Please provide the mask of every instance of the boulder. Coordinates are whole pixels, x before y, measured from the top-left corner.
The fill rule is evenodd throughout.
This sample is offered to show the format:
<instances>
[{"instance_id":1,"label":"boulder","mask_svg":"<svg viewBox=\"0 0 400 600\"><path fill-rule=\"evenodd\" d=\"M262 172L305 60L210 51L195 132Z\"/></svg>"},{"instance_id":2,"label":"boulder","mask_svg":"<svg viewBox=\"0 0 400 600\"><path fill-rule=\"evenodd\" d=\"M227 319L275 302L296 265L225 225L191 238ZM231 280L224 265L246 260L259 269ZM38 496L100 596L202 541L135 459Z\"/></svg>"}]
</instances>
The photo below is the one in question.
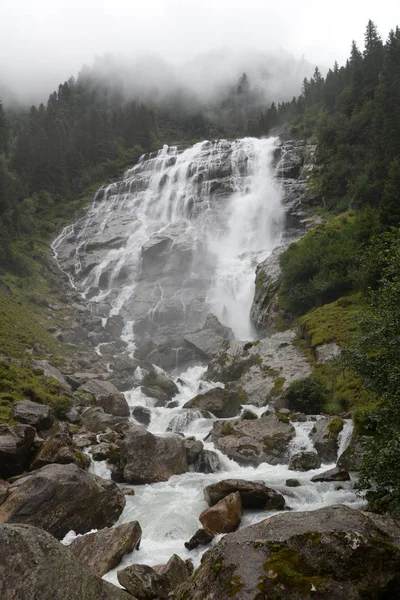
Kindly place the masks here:
<instances>
[{"instance_id":1,"label":"boulder","mask_svg":"<svg viewBox=\"0 0 400 600\"><path fill-rule=\"evenodd\" d=\"M220 421L214 422L211 437L217 448L229 457L243 465L258 465L265 461L271 464L285 463L289 443L295 435L295 428L289 423L282 422L276 414L271 415L250 421L238 419L230 421Z\"/></svg>"},{"instance_id":2,"label":"boulder","mask_svg":"<svg viewBox=\"0 0 400 600\"><path fill-rule=\"evenodd\" d=\"M9 491L10 484L7 482L1 479L0 480L0 504L2 504L6 499L8 495Z\"/></svg>"},{"instance_id":3,"label":"boulder","mask_svg":"<svg viewBox=\"0 0 400 600\"><path fill-rule=\"evenodd\" d=\"M133 596L138 600L146 600L163 599L168 598L170 590L169 582L165 576L159 574L152 568L143 564L133 564L119 571L117 575L119 583Z\"/></svg>"},{"instance_id":4,"label":"boulder","mask_svg":"<svg viewBox=\"0 0 400 600\"><path fill-rule=\"evenodd\" d=\"M103 480L99 477L91 475L73 464L64 465L50 464L17 480L10 486L8 496L0 507L0 523L21 523L41 527L61 540L71 529L78 533L85 533L90 530L111 526L116 522L125 505L125 498L115 483Z\"/></svg>"},{"instance_id":5,"label":"boulder","mask_svg":"<svg viewBox=\"0 0 400 600\"><path fill-rule=\"evenodd\" d=\"M341 348L336 343L330 342L332 343L327 343L319 345L315 348L315 352L317 360L317 364L325 364L338 357L341 353Z\"/></svg>"},{"instance_id":6,"label":"boulder","mask_svg":"<svg viewBox=\"0 0 400 600\"><path fill-rule=\"evenodd\" d=\"M207 411L219 418L228 418L237 416L241 408L241 404L246 401L246 394L237 389L222 389L217 387L196 396L192 399L184 404L183 408L196 409Z\"/></svg>"},{"instance_id":7,"label":"boulder","mask_svg":"<svg viewBox=\"0 0 400 600\"><path fill-rule=\"evenodd\" d=\"M350 481L350 475L346 470L336 467L333 468L328 470L311 478L311 482L323 482L344 481Z\"/></svg>"},{"instance_id":8,"label":"boulder","mask_svg":"<svg viewBox=\"0 0 400 600\"><path fill-rule=\"evenodd\" d=\"M136 359L131 358L127 352L121 353L116 355L113 359L111 363L111 369L115 372L119 373L124 372L134 373L134 372L141 362Z\"/></svg>"},{"instance_id":9,"label":"boulder","mask_svg":"<svg viewBox=\"0 0 400 600\"><path fill-rule=\"evenodd\" d=\"M285 485L288 487L300 487L301 485L301 483L296 479L290 478L285 481Z\"/></svg>"},{"instance_id":10,"label":"boulder","mask_svg":"<svg viewBox=\"0 0 400 600\"><path fill-rule=\"evenodd\" d=\"M363 452L365 444L367 439L366 436L359 436L354 432L352 436L349 444L342 454L339 457L337 463L337 467L344 469L348 471L358 471L361 469L363 462Z\"/></svg>"},{"instance_id":11,"label":"boulder","mask_svg":"<svg viewBox=\"0 0 400 600\"><path fill-rule=\"evenodd\" d=\"M241 522L242 512L242 507L241 498L239 492L235 492L228 495L212 506L201 513L199 519L205 529L207 529L215 533L227 533L235 531L239 526Z\"/></svg>"},{"instance_id":12,"label":"boulder","mask_svg":"<svg viewBox=\"0 0 400 600\"><path fill-rule=\"evenodd\" d=\"M252 411L248 409L244 409L240 417L244 420L254 420L258 418L258 415Z\"/></svg>"},{"instance_id":13,"label":"boulder","mask_svg":"<svg viewBox=\"0 0 400 600\"><path fill-rule=\"evenodd\" d=\"M29 400L24 400L14 403L12 413L13 419L21 423L33 426L37 431L50 429L55 421L54 412L52 408L46 405L36 403Z\"/></svg>"},{"instance_id":14,"label":"boulder","mask_svg":"<svg viewBox=\"0 0 400 600\"><path fill-rule=\"evenodd\" d=\"M263 261L257 265L256 272L254 296L250 313L250 319L256 330L259 334L272 333L276 333L275 317L280 314L275 297L281 281L281 270L279 261L280 255L285 248L285 245L276 249Z\"/></svg>"},{"instance_id":15,"label":"boulder","mask_svg":"<svg viewBox=\"0 0 400 600\"><path fill-rule=\"evenodd\" d=\"M95 433L83 433L85 434L81 434L75 435L73 437L73 441L76 448L80 450L90 446L97 443L97 437Z\"/></svg>"},{"instance_id":16,"label":"boulder","mask_svg":"<svg viewBox=\"0 0 400 600\"><path fill-rule=\"evenodd\" d=\"M272 509L282 510L286 504L283 496L274 490L265 486L261 481L250 481L235 479L229 479L207 486L204 490L204 497L209 506L213 506L228 495L239 492L243 509L274 510Z\"/></svg>"},{"instance_id":17,"label":"boulder","mask_svg":"<svg viewBox=\"0 0 400 600\"><path fill-rule=\"evenodd\" d=\"M147 427L150 423L151 419L151 412L148 408L141 406L136 406L132 408L132 415L135 420L139 423Z\"/></svg>"},{"instance_id":18,"label":"boulder","mask_svg":"<svg viewBox=\"0 0 400 600\"><path fill-rule=\"evenodd\" d=\"M203 450L204 446L202 442L194 437L186 438L185 437L184 442L186 450L187 460L189 465L194 464L199 457L200 454Z\"/></svg>"},{"instance_id":19,"label":"boulder","mask_svg":"<svg viewBox=\"0 0 400 600\"><path fill-rule=\"evenodd\" d=\"M34 447L33 447L36 434L36 430L32 426L23 424L12 426L2 424L0 427L0 477L7 478L22 473L28 466L33 455Z\"/></svg>"},{"instance_id":20,"label":"boulder","mask_svg":"<svg viewBox=\"0 0 400 600\"><path fill-rule=\"evenodd\" d=\"M130 424L124 434L124 438L121 444L121 451L119 467L125 482L133 484L142 484L166 481L173 475L184 473L188 471L188 466L185 442L181 437L175 436L162 437L154 435L141 427Z\"/></svg>"},{"instance_id":21,"label":"boulder","mask_svg":"<svg viewBox=\"0 0 400 600\"><path fill-rule=\"evenodd\" d=\"M348 600L358 600L366 595L370 598L396 598L400 588L399 551L400 524L391 518L379 518L341 505L303 512L284 512L225 536L214 546L203 555L201 564L189 581L181 586L174 596L175 600L195 600L206 598L225 600L235 597L245 600L257 598L280 598L290 600L298 600L312 597L339 600L344 597Z\"/></svg>"},{"instance_id":22,"label":"boulder","mask_svg":"<svg viewBox=\"0 0 400 600\"><path fill-rule=\"evenodd\" d=\"M185 335L184 340L185 344L191 349L195 351L196 355L201 359L210 360L228 345L228 343L234 339L234 335L232 329L221 324L217 317L212 314L208 314L204 326L199 331Z\"/></svg>"},{"instance_id":23,"label":"boulder","mask_svg":"<svg viewBox=\"0 0 400 600\"><path fill-rule=\"evenodd\" d=\"M339 417L335 417L333 418L323 418L316 421L310 433L310 437L314 443L315 448L323 463L331 463L336 462L339 445L339 433L342 431L345 421Z\"/></svg>"},{"instance_id":24,"label":"boulder","mask_svg":"<svg viewBox=\"0 0 400 600\"><path fill-rule=\"evenodd\" d=\"M97 407L91 407L82 412L82 424L87 430L95 433L99 433L106 430L108 428L112 428L121 423L128 422L128 417L119 417L110 415L104 412L103 408Z\"/></svg>"},{"instance_id":25,"label":"boulder","mask_svg":"<svg viewBox=\"0 0 400 600\"><path fill-rule=\"evenodd\" d=\"M106 413L116 416L128 417L130 413L129 407L124 395L118 390L114 384L109 381L105 381L97 379L92 379L80 386L79 391L91 395L93 399L89 404L94 404L99 407L103 408Z\"/></svg>"},{"instance_id":26,"label":"boulder","mask_svg":"<svg viewBox=\"0 0 400 600\"><path fill-rule=\"evenodd\" d=\"M51 377L59 382L63 386L68 389L70 389L70 385L69 385L61 371L52 365L46 360L31 360L31 364L34 368L38 368L43 370L43 374L47 377Z\"/></svg>"},{"instance_id":27,"label":"boulder","mask_svg":"<svg viewBox=\"0 0 400 600\"><path fill-rule=\"evenodd\" d=\"M196 459L193 463L193 469L195 472L206 473L204 474L214 473L220 470L220 463L219 458L216 452L209 450L202 450Z\"/></svg>"},{"instance_id":28,"label":"boulder","mask_svg":"<svg viewBox=\"0 0 400 600\"><path fill-rule=\"evenodd\" d=\"M98 461L109 460L112 462L116 462L119 458L120 450L119 445L107 442L103 442L95 445L90 450L93 460Z\"/></svg>"},{"instance_id":29,"label":"boulder","mask_svg":"<svg viewBox=\"0 0 400 600\"><path fill-rule=\"evenodd\" d=\"M168 432L179 433L183 433L187 428L192 421L202 418L212 418L212 414L207 411L203 410L188 409L183 412L174 416L169 423L167 429Z\"/></svg>"},{"instance_id":30,"label":"boulder","mask_svg":"<svg viewBox=\"0 0 400 600\"><path fill-rule=\"evenodd\" d=\"M0 525L0 597L6 600L26 600L30 599L51 600L132 600L132 596L115 586L90 573L73 554L69 549L59 542L51 535L42 529L26 525L16 524Z\"/></svg>"},{"instance_id":31,"label":"boulder","mask_svg":"<svg viewBox=\"0 0 400 600\"><path fill-rule=\"evenodd\" d=\"M34 470L53 463L66 464L72 463L82 468L89 468L90 460L86 455L82 453L74 446L72 436L67 423L58 422L54 426L51 431L42 448L31 463L30 470Z\"/></svg>"},{"instance_id":32,"label":"boulder","mask_svg":"<svg viewBox=\"0 0 400 600\"><path fill-rule=\"evenodd\" d=\"M317 469L321 466L321 459L316 452L308 451L304 451L294 454L291 458L289 464L289 469L292 470L303 471L307 471Z\"/></svg>"},{"instance_id":33,"label":"boulder","mask_svg":"<svg viewBox=\"0 0 400 600\"><path fill-rule=\"evenodd\" d=\"M123 524L116 527L102 529L95 533L91 533L75 538L68 547L79 560L90 572L101 577L114 568L118 566L124 555L131 553L134 549L138 549L140 543L142 532L140 525L137 521Z\"/></svg>"},{"instance_id":34,"label":"boulder","mask_svg":"<svg viewBox=\"0 0 400 600\"><path fill-rule=\"evenodd\" d=\"M173 591L177 588L176 587L185 582L193 572L193 564L190 560L185 562L178 555L174 554L169 560L166 565L164 565L158 570L159 574L165 577L168 583L170 590ZM188 563L190 563L190 568L188 564Z\"/></svg>"},{"instance_id":35,"label":"boulder","mask_svg":"<svg viewBox=\"0 0 400 600\"><path fill-rule=\"evenodd\" d=\"M148 397L156 399L157 401L155 405L157 407L161 407L166 405L170 399L168 395L160 389L156 387L150 388L152 387L141 386L141 392Z\"/></svg>"},{"instance_id":36,"label":"boulder","mask_svg":"<svg viewBox=\"0 0 400 600\"><path fill-rule=\"evenodd\" d=\"M175 383L170 379L164 375L156 372L157 371L151 371L145 375L141 382L141 385L150 388L157 388L163 392L168 396L168 399L170 399L178 393L179 393L179 389Z\"/></svg>"},{"instance_id":37,"label":"boulder","mask_svg":"<svg viewBox=\"0 0 400 600\"><path fill-rule=\"evenodd\" d=\"M203 529L198 529L188 542L185 542L185 547L190 551L196 548L200 545L209 545L214 538L215 534L209 530Z\"/></svg>"}]
</instances>

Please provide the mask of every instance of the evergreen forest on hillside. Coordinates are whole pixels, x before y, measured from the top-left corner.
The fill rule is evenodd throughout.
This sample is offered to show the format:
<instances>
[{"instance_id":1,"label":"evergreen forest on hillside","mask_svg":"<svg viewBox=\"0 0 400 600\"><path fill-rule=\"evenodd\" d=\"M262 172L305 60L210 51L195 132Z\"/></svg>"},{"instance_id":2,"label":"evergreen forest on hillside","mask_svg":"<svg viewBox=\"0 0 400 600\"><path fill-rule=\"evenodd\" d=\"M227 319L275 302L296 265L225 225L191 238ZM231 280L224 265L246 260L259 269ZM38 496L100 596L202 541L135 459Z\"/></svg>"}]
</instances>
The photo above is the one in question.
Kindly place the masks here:
<instances>
[{"instance_id":1,"label":"evergreen forest on hillside","mask_svg":"<svg viewBox=\"0 0 400 600\"><path fill-rule=\"evenodd\" d=\"M377 507L386 508L394 499L400 507L400 31L397 26L384 42L372 20L366 28L364 49L359 49L353 41L349 58L343 67L335 63L324 77L317 66L312 78L304 80L301 93L289 102L274 102L260 112L252 101L245 73L224 101L230 112L229 125L212 119L200 110L191 111L171 101L161 106L153 106L124 98L122 90L85 73L60 85L45 104L25 110L4 109L0 102L0 276L27 277L35 268L35 262L61 225L71 219L100 184L116 179L144 153L155 151L165 143L189 144L202 139L219 137L278 135L314 141L317 146L316 161L312 182L313 192L321 201L319 212L324 221L281 255L283 277L279 300L287 325L295 323L308 332L322 329L328 321L335 321L325 341L336 341L346 349L340 362L330 367L316 368L314 378L329 391L335 385L332 413L351 411L357 430L368 438L360 484L363 489L375 486L371 501ZM348 318L356 325L353 336L345 335L340 326Z\"/></svg>"}]
</instances>

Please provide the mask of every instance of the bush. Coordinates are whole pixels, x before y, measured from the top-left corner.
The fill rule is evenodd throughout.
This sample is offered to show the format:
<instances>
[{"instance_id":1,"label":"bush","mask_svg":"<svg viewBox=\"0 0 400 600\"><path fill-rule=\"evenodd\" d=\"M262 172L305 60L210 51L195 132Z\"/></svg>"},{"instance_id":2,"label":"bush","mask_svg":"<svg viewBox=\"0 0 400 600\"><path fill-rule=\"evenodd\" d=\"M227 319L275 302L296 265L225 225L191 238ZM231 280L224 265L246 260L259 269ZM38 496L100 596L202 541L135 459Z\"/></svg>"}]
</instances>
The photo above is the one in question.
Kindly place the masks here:
<instances>
[{"instance_id":1,"label":"bush","mask_svg":"<svg viewBox=\"0 0 400 600\"><path fill-rule=\"evenodd\" d=\"M285 396L289 402L291 410L303 412L307 414L316 414L320 413L327 397L327 391L324 383L320 380L311 376L292 382L287 389Z\"/></svg>"}]
</instances>

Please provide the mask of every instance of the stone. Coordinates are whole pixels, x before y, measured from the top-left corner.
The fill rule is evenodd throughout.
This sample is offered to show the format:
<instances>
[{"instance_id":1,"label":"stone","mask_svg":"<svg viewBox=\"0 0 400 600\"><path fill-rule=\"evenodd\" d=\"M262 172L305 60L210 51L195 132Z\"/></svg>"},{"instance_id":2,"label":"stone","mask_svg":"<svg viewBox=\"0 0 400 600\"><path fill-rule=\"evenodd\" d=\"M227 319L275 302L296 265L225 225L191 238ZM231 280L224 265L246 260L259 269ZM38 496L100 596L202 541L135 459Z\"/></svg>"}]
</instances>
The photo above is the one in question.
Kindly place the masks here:
<instances>
[{"instance_id":1,"label":"stone","mask_svg":"<svg viewBox=\"0 0 400 600\"><path fill-rule=\"evenodd\" d=\"M285 485L288 487L300 487L301 485L301 483L296 479L290 478L285 481Z\"/></svg>"},{"instance_id":2,"label":"stone","mask_svg":"<svg viewBox=\"0 0 400 600\"><path fill-rule=\"evenodd\" d=\"M1 424L0 427L0 477L7 478L20 474L28 467L34 451L34 442L36 434L36 430L32 426L23 424L12 426Z\"/></svg>"},{"instance_id":3,"label":"stone","mask_svg":"<svg viewBox=\"0 0 400 600\"><path fill-rule=\"evenodd\" d=\"M186 450L187 460L189 465L194 464L199 457L200 454L203 450L204 446L202 442L193 437L185 438L184 442Z\"/></svg>"},{"instance_id":4,"label":"stone","mask_svg":"<svg viewBox=\"0 0 400 600\"><path fill-rule=\"evenodd\" d=\"M80 422L80 415L78 411L73 407L64 415L66 419L69 423L74 424L79 424Z\"/></svg>"},{"instance_id":5,"label":"stone","mask_svg":"<svg viewBox=\"0 0 400 600\"><path fill-rule=\"evenodd\" d=\"M194 471L207 474L216 472L220 470L220 461L218 456L216 452L209 450L202 450L199 454L195 460L192 465Z\"/></svg>"},{"instance_id":6,"label":"stone","mask_svg":"<svg viewBox=\"0 0 400 600\"><path fill-rule=\"evenodd\" d=\"M239 492L235 492L226 496L214 505L200 513L199 519L205 529L207 529L215 533L227 533L235 531L239 526L241 522L242 512L242 507L241 498Z\"/></svg>"},{"instance_id":7,"label":"stone","mask_svg":"<svg viewBox=\"0 0 400 600\"><path fill-rule=\"evenodd\" d=\"M215 534L209 530L203 529L198 529L188 542L185 542L185 547L190 551L196 548L200 545L209 545L214 538Z\"/></svg>"},{"instance_id":8,"label":"stone","mask_svg":"<svg viewBox=\"0 0 400 600\"><path fill-rule=\"evenodd\" d=\"M321 482L342 481L350 481L350 475L346 470L336 467L333 468L328 470L311 478L311 482Z\"/></svg>"},{"instance_id":9,"label":"stone","mask_svg":"<svg viewBox=\"0 0 400 600\"><path fill-rule=\"evenodd\" d=\"M228 421L214 421L211 437L217 448L226 455L242 465L258 465L264 462L275 464L285 463L290 442L295 436L295 428L289 423L282 422L274 413L266 417L248 421L239 419Z\"/></svg>"},{"instance_id":10,"label":"stone","mask_svg":"<svg viewBox=\"0 0 400 600\"><path fill-rule=\"evenodd\" d=\"M104 412L103 408L97 407L90 407L83 412L81 418L83 426L88 430L95 433L99 433L106 430L108 428L112 428L121 423L128 422L128 417L119 417L110 415Z\"/></svg>"},{"instance_id":11,"label":"stone","mask_svg":"<svg viewBox=\"0 0 400 600\"><path fill-rule=\"evenodd\" d=\"M57 422L53 427L42 448L31 463L30 470L34 470L53 463L66 464L72 463L82 468L88 468L90 463L89 457L77 450L73 443L73 439L67 423Z\"/></svg>"},{"instance_id":12,"label":"stone","mask_svg":"<svg viewBox=\"0 0 400 600\"><path fill-rule=\"evenodd\" d=\"M185 335L184 340L185 343L189 348L194 350L197 356L201 359L210 360L228 345L228 343L234 339L234 335L232 329L221 324L217 317L212 314L208 314L204 325L199 331Z\"/></svg>"},{"instance_id":13,"label":"stone","mask_svg":"<svg viewBox=\"0 0 400 600\"><path fill-rule=\"evenodd\" d=\"M330 342L332 343L327 343L319 345L315 348L315 352L317 360L317 365L325 364L338 357L341 353L341 348L336 343Z\"/></svg>"},{"instance_id":14,"label":"stone","mask_svg":"<svg viewBox=\"0 0 400 600\"><path fill-rule=\"evenodd\" d=\"M348 471L358 471L361 469L363 462L363 451L367 440L366 436L359 436L354 431L349 444L339 457L337 463L337 467L344 469Z\"/></svg>"},{"instance_id":15,"label":"stone","mask_svg":"<svg viewBox=\"0 0 400 600\"><path fill-rule=\"evenodd\" d=\"M160 568L159 573L162 576L167 580L170 590L172 591L176 589L176 587L185 582L193 572L193 565L191 562L191 568L188 568L188 563L182 560L178 555L174 554L169 560L166 565L164 565Z\"/></svg>"},{"instance_id":16,"label":"stone","mask_svg":"<svg viewBox=\"0 0 400 600\"><path fill-rule=\"evenodd\" d=\"M299 471L307 471L317 469L321 466L321 460L319 456L316 452L306 451L295 453L291 458L289 464L289 469Z\"/></svg>"},{"instance_id":17,"label":"stone","mask_svg":"<svg viewBox=\"0 0 400 600\"><path fill-rule=\"evenodd\" d=\"M119 467L125 482L133 484L142 484L167 481L171 476L188 472L188 466L185 442L181 437L175 436L162 437L156 436L139 426L130 423L124 434L124 439L120 442L121 451Z\"/></svg>"},{"instance_id":18,"label":"stone","mask_svg":"<svg viewBox=\"0 0 400 600\"><path fill-rule=\"evenodd\" d=\"M137 520L129 523L125 523L116 527L102 529L95 533L91 533L75 538L69 546L69 549L90 572L101 577L111 570L118 566L124 556L129 553L138 548L140 544L142 533L141 528Z\"/></svg>"},{"instance_id":19,"label":"stone","mask_svg":"<svg viewBox=\"0 0 400 600\"><path fill-rule=\"evenodd\" d=\"M322 463L336 463L339 446L339 434L343 428L344 424L344 420L339 417L335 417L333 418L323 418L316 421L310 433L310 437L314 443L315 448L321 458Z\"/></svg>"},{"instance_id":20,"label":"stone","mask_svg":"<svg viewBox=\"0 0 400 600\"><path fill-rule=\"evenodd\" d=\"M21 423L31 425L38 431L50 429L55 421L54 412L52 408L46 405L36 403L29 400L21 400L21 401L14 403L12 413L13 419Z\"/></svg>"},{"instance_id":21,"label":"stone","mask_svg":"<svg viewBox=\"0 0 400 600\"><path fill-rule=\"evenodd\" d=\"M206 418L212 418L212 414L210 412L203 410L188 409L183 412L174 416L169 423L167 429L168 432L178 433L182 433L186 430L190 423L197 419Z\"/></svg>"},{"instance_id":22,"label":"stone","mask_svg":"<svg viewBox=\"0 0 400 600\"><path fill-rule=\"evenodd\" d=\"M152 387L141 386L141 392L148 397L153 398L157 400L156 406L159 407L165 406L169 400L169 395L164 392L160 389L156 387L150 388Z\"/></svg>"},{"instance_id":23,"label":"stone","mask_svg":"<svg viewBox=\"0 0 400 600\"><path fill-rule=\"evenodd\" d=\"M164 375L155 371L149 371L143 378L140 385L150 388L158 388L168 396L168 399L172 399L172 397L179 393L179 389L172 379L170 379Z\"/></svg>"},{"instance_id":24,"label":"stone","mask_svg":"<svg viewBox=\"0 0 400 600\"><path fill-rule=\"evenodd\" d=\"M81 434L75 435L73 437L73 441L76 448L80 450L90 446L94 444L96 444L97 440L96 434L92 433L83 433L85 434Z\"/></svg>"},{"instance_id":25,"label":"stone","mask_svg":"<svg viewBox=\"0 0 400 600\"><path fill-rule=\"evenodd\" d=\"M133 374L136 369L140 363L137 359L131 358L128 353L124 352L126 353L121 353L116 355L113 359L111 363L111 369L117 373L126 372L126 371Z\"/></svg>"},{"instance_id":26,"label":"stone","mask_svg":"<svg viewBox=\"0 0 400 600\"><path fill-rule=\"evenodd\" d=\"M389 517L381 518L341 505L303 512L284 512L225 536L203 555L201 564L189 581L181 586L174 596L175 600L182 600L210 598L225 600L235 597L245 600L257 598L284 598L288 600L296 600L313 597L318 598L358 600L367 594L371 598L397 597L400 583L399 569L400 551L398 545L400 534L400 524Z\"/></svg>"},{"instance_id":27,"label":"stone","mask_svg":"<svg viewBox=\"0 0 400 600\"><path fill-rule=\"evenodd\" d=\"M117 520L125 505L125 498L115 483L103 480L99 477L91 475L73 464L64 465L52 464L43 467L17 480L10 486L8 496L0 507L0 523L21 523L41 527L59 539L63 538L70 530L80 533L113 525Z\"/></svg>"},{"instance_id":28,"label":"stone","mask_svg":"<svg viewBox=\"0 0 400 600\"><path fill-rule=\"evenodd\" d=\"M234 389L223 389L216 387L202 394L197 395L192 399L184 404L183 408L197 409L207 411L219 418L228 418L237 416L241 408L241 404L246 401L246 397L245 393L241 394L240 390Z\"/></svg>"},{"instance_id":29,"label":"stone","mask_svg":"<svg viewBox=\"0 0 400 600\"><path fill-rule=\"evenodd\" d=\"M9 491L10 484L7 482L1 479L0 480L0 504L2 504L6 499L8 495Z\"/></svg>"},{"instance_id":30,"label":"stone","mask_svg":"<svg viewBox=\"0 0 400 600\"><path fill-rule=\"evenodd\" d=\"M241 419L246 420L253 420L258 419L258 415L252 411L248 409L244 409L240 417Z\"/></svg>"},{"instance_id":31,"label":"stone","mask_svg":"<svg viewBox=\"0 0 400 600\"><path fill-rule=\"evenodd\" d=\"M94 404L99 407L103 408L105 412L114 416L123 417L128 417L130 414L130 410L124 395L109 381L105 381L97 379L92 379L80 386L79 391L90 395L95 399L88 404Z\"/></svg>"},{"instance_id":32,"label":"stone","mask_svg":"<svg viewBox=\"0 0 400 600\"><path fill-rule=\"evenodd\" d=\"M148 408L141 406L136 406L132 408L132 415L135 420L142 425L146 426L146 427L150 424L151 418L151 412Z\"/></svg>"},{"instance_id":33,"label":"stone","mask_svg":"<svg viewBox=\"0 0 400 600\"><path fill-rule=\"evenodd\" d=\"M138 600L145 600L164 599L168 597L169 593L169 583L166 577L157 573L153 568L143 564L133 564L117 572L118 582L133 596Z\"/></svg>"},{"instance_id":34,"label":"stone","mask_svg":"<svg viewBox=\"0 0 400 600\"><path fill-rule=\"evenodd\" d=\"M57 380L61 385L67 389L71 389L69 385L61 371L52 365L46 360L32 360L31 363L32 367L42 369L45 377L51 377Z\"/></svg>"},{"instance_id":35,"label":"stone","mask_svg":"<svg viewBox=\"0 0 400 600\"><path fill-rule=\"evenodd\" d=\"M303 413L300 412L290 413L290 420L293 422L306 422L307 420L307 416Z\"/></svg>"},{"instance_id":36,"label":"stone","mask_svg":"<svg viewBox=\"0 0 400 600\"><path fill-rule=\"evenodd\" d=\"M213 506L221 500L230 494L238 492L240 496L243 509L275 510L273 509L282 510L285 505L285 500L283 496L274 490L265 486L263 482L257 481L251 481L236 479L227 479L208 486L204 489L204 497L209 506Z\"/></svg>"},{"instance_id":37,"label":"stone","mask_svg":"<svg viewBox=\"0 0 400 600\"><path fill-rule=\"evenodd\" d=\"M282 246L277 248L265 259L257 265L255 281L255 290L250 313L250 319L258 334L263 335L277 333L275 321L276 317L282 315L282 311L279 309L276 297L281 281L281 270L279 261L281 253L285 250L287 246Z\"/></svg>"},{"instance_id":38,"label":"stone","mask_svg":"<svg viewBox=\"0 0 400 600\"><path fill-rule=\"evenodd\" d=\"M22 524L8 524L0 526L0 597L6 600L26 600L30 599L51 600L132 600L132 596L115 586L90 573L73 554L70 549L59 542L51 535L42 529Z\"/></svg>"},{"instance_id":39,"label":"stone","mask_svg":"<svg viewBox=\"0 0 400 600\"><path fill-rule=\"evenodd\" d=\"M93 460L97 461L110 460L114 462L118 460L120 452L120 447L116 444L103 442L92 446L90 451L92 455Z\"/></svg>"}]
</instances>

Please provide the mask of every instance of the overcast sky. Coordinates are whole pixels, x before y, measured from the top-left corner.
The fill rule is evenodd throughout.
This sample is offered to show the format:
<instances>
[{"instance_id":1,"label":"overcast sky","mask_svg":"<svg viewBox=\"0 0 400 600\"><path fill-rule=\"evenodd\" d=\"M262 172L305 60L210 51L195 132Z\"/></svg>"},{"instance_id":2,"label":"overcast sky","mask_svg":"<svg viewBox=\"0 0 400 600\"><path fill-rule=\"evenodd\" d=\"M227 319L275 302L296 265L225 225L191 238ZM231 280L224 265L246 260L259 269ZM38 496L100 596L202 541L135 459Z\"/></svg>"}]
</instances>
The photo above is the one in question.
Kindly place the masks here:
<instances>
[{"instance_id":1,"label":"overcast sky","mask_svg":"<svg viewBox=\"0 0 400 600\"><path fill-rule=\"evenodd\" d=\"M128 55L154 53L175 64L182 64L199 54L222 48L253 48L259 51L288 51L298 58L304 55L307 60L314 64L330 66L336 58L341 63L346 60L353 37L362 46L365 26L369 18L375 21L384 39L388 33L400 20L400 3L395 0L233 0L0 0L0 82L10 87L19 94L31 95L40 90L44 97L72 74L76 74L83 63L91 64L95 55L102 55L109 52Z\"/></svg>"}]
</instances>

